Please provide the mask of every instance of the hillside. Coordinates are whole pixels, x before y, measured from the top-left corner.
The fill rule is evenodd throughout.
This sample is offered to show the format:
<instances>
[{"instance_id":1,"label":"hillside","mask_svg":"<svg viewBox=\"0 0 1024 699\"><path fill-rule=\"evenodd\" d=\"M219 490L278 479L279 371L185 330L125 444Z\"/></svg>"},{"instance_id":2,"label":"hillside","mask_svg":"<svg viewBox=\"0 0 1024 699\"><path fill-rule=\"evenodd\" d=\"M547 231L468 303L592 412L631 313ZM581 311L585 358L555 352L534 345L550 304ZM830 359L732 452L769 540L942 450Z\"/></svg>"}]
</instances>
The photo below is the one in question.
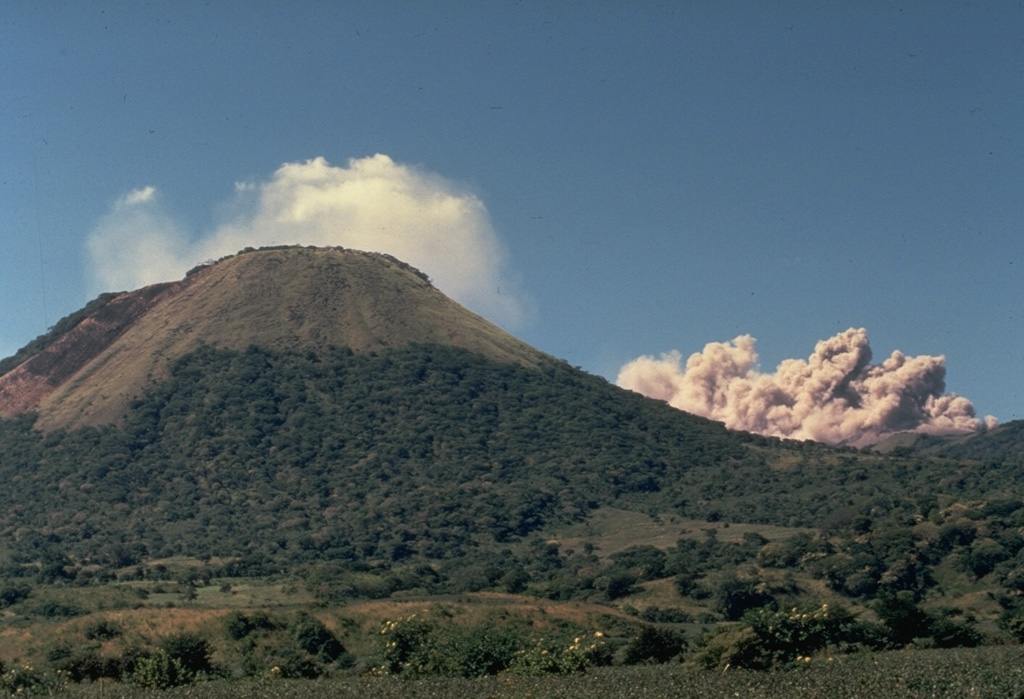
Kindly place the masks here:
<instances>
[{"instance_id":1,"label":"hillside","mask_svg":"<svg viewBox=\"0 0 1024 699\"><path fill-rule=\"evenodd\" d=\"M106 294L79 312L57 324L56 331L35 342L0 369L0 415L13 416L30 410L39 414L37 426L44 429L113 423L125 418L129 402L165 376L170 363L202 345L239 350L253 345L275 350L321 350L345 346L358 354L418 342L460 347L498 361L534 366L549 358L444 296L418 271L388 256L350 250L293 248L252 250L193 270L185 279L121 294Z\"/></svg>"},{"instance_id":2,"label":"hillside","mask_svg":"<svg viewBox=\"0 0 1024 699\"><path fill-rule=\"evenodd\" d=\"M705 666L771 667L776 660L734 646L757 629L742 615L749 610L852 608L863 622L843 621L846 649L887 648L923 643L944 647L1024 638L1024 471L1017 423L964 442L903 443L884 453L738 433L610 384L530 347L445 298L417 271L391 258L352 251L291 248L248 252L196 270L183 280L97 299L0 367L0 568L0 624L51 624L54 617L98 616L136 606L141 629L147 612L203 596L216 612L278 605L315 609L379 600L386 615L410 601L452 601L489 610L465 615L479 620L515 604L531 629L584 606L625 641L640 627L696 639L713 626L699 657ZM227 653L251 669L285 662L252 639ZM283 637L293 620L252 632ZM130 656L127 640L103 646ZM367 644L352 626L345 644ZM205 626L203 633L215 639L221 626ZM61 654L39 641L38 654Z\"/></svg>"},{"instance_id":3,"label":"hillside","mask_svg":"<svg viewBox=\"0 0 1024 699\"><path fill-rule=\"evenodd\" d=\"M171 364L168 377L131 404L123 424L42 433L33 428L31 416L0 422L0 502L5 503L0 530L9 571L59 562L57 578L113 574L123 567L171 557L230 560L230 571L260 574L282 569L322 577L326 561L351 594L377 596L406 588L453 590L493 586L511 567L520 567L540 590L583 596L602 573L596 559L567 577L565 551L544 564L542 541L570 536L582 545L606 508L676 519L662 534L663 547L722 522L756 535L726 556L825 576L837 591L859 599L891 584L922 594L937 582L931 566L982 570L990 585L1014 584L1015 557L1024 542L1015 533L1021 515L1024 468L996 463L885 456L737 434L556 362L538 369L497 362L458 348L414 345L362 355L341 348L322 353L201 348ZM691 551L685 570L715 572L715 547ZM988 541L985 563L972 564L973 546ZM595 533L590 541L606 556L614 550ZM776 530L793 539L779 550ZM910 578L892 577L910 565Z\"/></svg>"},{"instance_id":4,"label":"hillside","mask_svg":"<svg viewBox=\"0 0 1024 699\"><path fill-rule=\"evenodd\" d=\"M916 434L905 434L897 435L874 446L874 449L882 453L899 453L905 455L938 456L951 458L995 461L1004 462L1024 462L1024 420L1015 420L979 433L939 436Z\"/></svg>"}]
</instances>

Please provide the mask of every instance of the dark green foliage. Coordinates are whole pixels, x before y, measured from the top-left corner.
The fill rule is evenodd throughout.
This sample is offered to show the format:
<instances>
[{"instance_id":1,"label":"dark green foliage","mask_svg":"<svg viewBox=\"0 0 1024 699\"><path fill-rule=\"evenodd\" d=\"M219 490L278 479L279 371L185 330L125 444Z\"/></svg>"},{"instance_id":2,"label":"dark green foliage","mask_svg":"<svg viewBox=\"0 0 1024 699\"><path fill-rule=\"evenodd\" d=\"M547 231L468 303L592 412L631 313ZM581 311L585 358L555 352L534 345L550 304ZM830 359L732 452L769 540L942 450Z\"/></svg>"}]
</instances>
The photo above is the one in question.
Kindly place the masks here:
<instances>
[{"instance_id":1,"label":"dark green foliage","mask_svg":"<svg viewBox=\"0 0 1024 699\"><path fill-rule=\"evenodd\" d=\"M984 636L971 626L951 620L941 613L924 611L915 602L911 592L902 592L881 594L872 607L880 619L888 628L891 641L894 645L901 646L914 642L925 641L941 648L964 647L973 647L981 644L984 640Z\"/></svg>"},{"instance_id":2,"label":"dark green foliage","mask_svg":"<svg viewBox=\"0 0 1024 699\"><path fill-rule=\"evenodd\" d=\"M181 633L166 638L161 642L160 647L163 652L172 659L176 661L189 673L193 675L201 673L210 673L214 670L211 663L212 647L207 640L193 633Z\"/></svg>"},{"instance_id":3,"label":"dark green foliage","mask_svg":"<svg viewBox=\"0 0 1024 699\"><path fill-rule=\"evenodd\" d=\"M65 603L54 600L45 600L30 608L29 612L47 618L69 618L82 615L86 613L84 609L73 603Z\"/></svg>"},{"instance_id":4,"label":"dark green foliage","mask_svg":"<svg viewBox=\"0 0 1024 699\"><path fill-rule=\"evenodd\" d=\"M618 567L630 570L639 581L655 580L665 576L665 570L667 555L664 551L649 545L633 546L623 551L612 554L611 558Z\"/></svg>"},{"instance_id":5,"label":"dark green foliage","mask_svg":"<svg viewBox=\"0 0 1024 699\"><path fill-rule=\"evenodd\" d=\"M228 614L225 618L224 624L229 637L235 640L241 640L251 635L264 633L275 630L277 626L266 613L261 611L247 612L234 611Z\"/></svg>"},{"instance_id":6,"label":"dark green foliage","mask_svg":"<svg viewBox=\"0 0 1024 699\"><path fill-rule=\"evenodd\" d=\"M120 659L101 656L95 648L78 648L70 652L67 657L54 659L54 667L66 675L69 680L74 682L95 681L103 678L120 679L125 672L125 665Z\"/></svg>"},{"instance_id":7,"label":"dark green foliage","mask_svg":"<svg viewBox=\"0 0 1024 699\"><path fill-rule=\"evenodd\" d=\"M623 657L623 663L628 664L651 663L664 663L680 655L686 650L687 644L685 637L677 631L657 626L645 626L629 642L624 648Z\"/></svg>"},{"instance_id":8,"label":"dark green foliage","mask_svg":"<svg viewBox=\"0 0 1024 699\"><path fill-rule=\"evenodd\" d=\"M692 594L696 586L696 582L698 575L696 571L688 571L679 573L675 576L673 581L676 591L683 596L688 596Z\"/></svg>"},{"instance_id":9,"label":"dark green foliage","mask_svg":"<svg viewBox=\"0 0 1024 699\"><path fill-rule=\"evenodd\" d=\"M120 625L115 622L105 619L101 619L90 623L85 627L84 634L87 639L94 640L109 640L120 636L122 632Z\"/></svg>"},{"instance_id":10,"label":"dark green foliage","mask_svg":"<svg viewBox=\"0 0 1024 699\"><path fill-rule=\"evenodd\" d=\"M380 654L383 660L382 670L389 674L407 674L418 675L426 672L430 662L428 650L431 645L437 645L431 641L435 625L422 618L413 616L401 621L386 621L380 631Z\"/></svg>"},{"instance_id":11,"label":"dark green foliage","mask_svg":"<svg viewBox=\"0 0 1024 699\"><path fill-rule=\"evenodd\" d=\"M857 621L847 610L823 605L817 608L792 608L788 610L772 611L761 609L747 613L740 624L718 627L702 640L697 660L704 668L729 667L763 670L779 668L794 661L805 661L826 648L838 652L850 649L879 649L888 642L885 633L872 624Z\"/></svg>"},{"instance_id":12,"label":"dark green foliage","mask_svg":"<svg viewBox=\"0 0 1024 699\"><path fill-rule=\"evenodd\" d=\"M0 609L14 605L28 597L32 589L26 583L16 583L14 584L7 584L0 588Z\"/></svg>"},{"instance_id":13,"label":"dark green foliage","mask_svg":"<svg viewBox=\"0 0 1024 699\"><path fill-rule=\"evenodd\" d=\"M936 566L947 565L1002 591L1024 591L1023 464L957 461L919 456L899 458L740 434L641 397L555 362L533 369L497 363L460 350L422 345L358 356L343 347L320 354L202 348L174 363L167 381L139 397L121 425L39 434L28 416L0 422L0 494L8 537L0 538L0 607L20 603L19 612L65 617L82 611L56 602L23 603L24 580L71 586L96 584L111 577L153 579L162 574L147 561L172 556L223 557L226 563L205 565L187 585L228 577L287 573L304 579L319 602L387 597L403 590L423 594L500 590L559 599L623 600L654 579L673 577L678 593L714 602L723 617L734 619L782 594L754 584L718 583L742 563L812 574L836 593L867 601L877 594L907 591L916 603L936 589ZM740 541L720 540L713 526L703 539L680 538L674 550L641 545L602 559L591 551L563 551L547 540L554 529L582 521L599 506L694 519L818 529L772 542L749 532ZM239 617L227 633L240 639L263 632Z\"/></svg>"},{"instance_id":14,"label":"dark green foliage","mask_svg":"<svg viewBox=\"0 0 1024 699\"><path fill-rule=\"evenodd\" d=\"M603 590L606 600L612 601L628 595L633 591L633 586L637 581L637 577L628 572L614 569L607 575L599 578L595 581L595 585L598 589Z\"/></svg>"},{"instance_id":15,"label":"dark green foliage","mask_svg":"<svg viewBox=\"0 0 1024 699\"><path fill-rule=\"evenodd\" d=\"M260 660L260 664L250 668L250 674L257 675L262 675L269 671L270 675L285 678L315 679L324 675L325 667L315 658L289 643L281 643L268 648Z\"/></svg>"},{"instance_id":16,"label":"dark green foliage","mask_svg":"<svg viewBox=\"0 0 1024 699\"><path fill-rule=\"evenodd\" d=\"M775 599L757 581L742 580L733 575L727 575L717 585L714 590L713 608L720 613L725 621L734 621L740 619L749 609L760 608L773 603Z\"/></svg>"},{"instance_id":17,"label":"dark green foliage","mask_svg":"<svg viewBox=\"0 0 1024 699\"><path fill-rule=\"evenodd\" d=\"M691 614L683 610L674 608L660 608L657 606L653 605L645 608L637 613L637 616L645 621L652 623L684 624L693 622L693 618Z\"/></svg>"},{"instance_id":18,"label":"dark green foliage","mask_svg":"<svg viewBox=\"0 0 1024 699\"><path fill-rule=\"evenodd\" d=\"M467 677L477 677L496 674L505 670L510 666L517 650L522 646L523 634L515 628L488 625L475 627L463 632L454 634L445 646L447 662L453 675Z\"/></svg>"},{"instance_id":19,"label":"dark green foliage","mask_svg":"<svg viewBox=\"0 0 1024 699\"><path fill-rule=\"evenodd\" d=\"M333 633L323 625L320 621L308 614L301 614L292 625L291 631L297 646L308 654L316 657L320 662L327 663L335 661L345 650Z\"/></svg>"},{"instance_id":20,"label":"dark green foliage","mask_svg":"<svg viewBox=\"0 0 1024 699\"><path fill-rule=\"evenodd\" d=\"M130 678L131 683L143 688L153 690L162 690L181 685L188 684L196 680L195 675L187 670L179 659L162 650L136 659Z\"/></svg>"},{"instance_id":21,"label":"dark green foliage","mask_svg":"<svg viewBox=\"0 0 1024 699\"><path fill-rule=\"evenodd\" d=\"M503 574L499 581L502 588L507 592L514 594L523 592L526 588L529 581L529 576L521 566L515 566Z\"/></svg>"},{"instance_id":22,"label":"dark green foliage","mask_svg":"<svg viewBox=\"0 0 1024 699\"><path fill-rule=\"evenodd\" d=\"M973 541L968 551L963 552L962 560L964 567L976 577L980 578L992 572L998 564L1011 557L1010 552L1000 543L991 539L981 539Z\"/></svg>"},{"instance_id":23,"label":"dark green foliage","mask_svg":"<svg viewBox=\"0 0 1024 699\"><path fill-rule=\"evenodd\" d=\"M484 624L466 628L438 625L422 617L413 616L404 620L386 622L381 629L380 642L381 672L411 678L435 675L470 678L496 674L507 671L517 674L545 675L578 672L590 666L611 662L606 646L600 638L581 633L575 636L565 632L545 637L510 624Z\"/></svg>"},{"instance_id":24,"label":"dark green foliage","mask_svg":"<svg viewBox=\"0 0 1024 699\"><path fill-rule=\"evenodd\" d=\"M999 619L999 627L1008 633L1013 638L1019 642L1024 642L1024 612L1019 605L1014 604L1005 609Z\"/></svg>"},{"instance_id":25,"label":"dark green foliage","mask_svg":"<svg viewBox=\"0 0 1024 699\"><path fill-rule=\"evenodd\" d=\"M986 636L968 624L954 621L939 614L932 614L928 632L936 648L976 647L986 642Z\"/></svg>"},{"instance_id":26,"label":"dark green foliage","mask_svg":"<svg viewBox=\"0 0 1024 699\"><path fill-rule=\"evenodd\" d=\"M322 355L201 349L175 363L169 380L136 401L122 428L106 427L37 435L26 420L0 422L0 448L10 456L0 463L0 497L20 503L9 514L25 533L7 551L39 564L40 581L72 580L87 561L117 567L160 555L227 556L234 560L222 575L257 575L322 559L384 559L390 568L413 568L436 559L462 560L484 542L514 541L548 524L578 520L600 504L629 506L638 494L668 504L679 500L680 478L744 457L743 441L714 423L689 416L556 363L537 370L496 363L464 351L439 347L415 347L373 355L356 355L342 349ZM334 587L333 595L386 596L405 585L435 589L439 581L383 572L376 580L357 575ZM451 589L498 586L501 577L464 575Z\"/></svg>"}]
</instances>

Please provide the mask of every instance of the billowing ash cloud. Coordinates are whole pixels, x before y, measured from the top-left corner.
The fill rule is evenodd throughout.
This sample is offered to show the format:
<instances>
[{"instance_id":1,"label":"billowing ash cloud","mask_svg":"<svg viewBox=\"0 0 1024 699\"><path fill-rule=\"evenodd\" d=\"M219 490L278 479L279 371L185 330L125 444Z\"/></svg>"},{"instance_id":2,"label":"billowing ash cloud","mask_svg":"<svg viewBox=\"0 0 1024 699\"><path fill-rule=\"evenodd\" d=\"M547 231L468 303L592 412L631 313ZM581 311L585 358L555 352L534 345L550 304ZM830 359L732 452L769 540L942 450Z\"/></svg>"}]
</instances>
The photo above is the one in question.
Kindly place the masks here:
<instances>
[{"instance_id":1,"label":"billowing ash cloud","mask_svg":"<svg viewBox=\"0 0 1024 699\"><path fill-rule=\"evenodd\" d=\"M755 338L745 334L730 342L707 344L702 352L691 355L683 368L681 354L674 351L657 358L643 356L621 367L617 385L666 402L677 408L723 422L727 427L773 436L861 446L874 443L896 432L909 431L940 434L975 431L996 425L996 418L977 419L971 401L954 394L945 394L945 358L929 356L907 357L897 350L880 364L871 365L872 354L865 329L851 329L818 343L808 360L785 359L772 374L759 373Z\"/></svg>"},{"instance_id":2,"label":"billowing ash cloud","mask_svg":"<svg viewBox=\"0 0 1024 699\"><path fill-rule=\"evenodd\" d=\"M245 247L292 244L347 247L390 254L428 273L440 289L465 305L498 322L513 326L522 321L522 307L510 290L514 287L503 275L503 250L482 202L447 179L396 162L386 155L350 160L345 168L332 165L322 158L282 165L267 182L235 184L235 199L224 207L240 213L231 220L193 238L164 210L159 192L151 186L128 193L98 223L88 240L93 292L136 288L152 283L180 278L194 265L235 253Z\"/></svg>"}]
</instances>

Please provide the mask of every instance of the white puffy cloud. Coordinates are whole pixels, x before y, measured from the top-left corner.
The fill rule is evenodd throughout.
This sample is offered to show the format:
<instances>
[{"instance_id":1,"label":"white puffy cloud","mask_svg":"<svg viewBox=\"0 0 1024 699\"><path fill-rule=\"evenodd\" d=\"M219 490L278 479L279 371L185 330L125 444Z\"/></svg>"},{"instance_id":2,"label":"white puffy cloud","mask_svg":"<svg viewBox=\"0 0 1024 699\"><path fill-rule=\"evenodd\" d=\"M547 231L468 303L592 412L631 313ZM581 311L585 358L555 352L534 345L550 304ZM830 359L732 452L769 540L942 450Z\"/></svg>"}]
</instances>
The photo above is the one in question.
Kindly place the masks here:
<instances>
[{"instance_id":1,"label":"white puffy cloud","mask_svg":"<svg viewBox=\"0 0 1024 699\"><path fill-rule=\"evenodd\" d=\"M441 291L496 322L514 326L522 321L522 306L510 292L513 286L504 276L504 252L481 200L443 177L395 162L386 155L349 160L346 167L333 166L323 158L283 164L266 183L235 183L234 210L243 212L231 220L190 240L161 209L158 194L151 186L125 195L96 226L87 244L94 277L94 291L129 288L179 278L193 265L234 253L245 247L290 244L346 247L390 254L428 273Z\"/></svg>"},{"instance_id":2,"label":"white puffy cloud","mask_svg":"<svg viewBox=\"0 0 1024 699\"><path fill-rule=\"evenodd\" d=\"M976 431L995 424L995 418L977 419L971 401L954 394L945 394L945 358L941 356L907 357L897 350L879 365L873 365L866 330L852 328L816 345L808 360L785 359L772 374L759 372L755 339L746 334L726 343L708 343L702 352L691 355L683 366L680 352L670 352L658 358L643 356L621 367L617 385L666 402L682 410L723 422L727 427L772 436L814 440L832 444L869 445L897 432L910 431L938 434Z\"/></svg>"}]
</instances>

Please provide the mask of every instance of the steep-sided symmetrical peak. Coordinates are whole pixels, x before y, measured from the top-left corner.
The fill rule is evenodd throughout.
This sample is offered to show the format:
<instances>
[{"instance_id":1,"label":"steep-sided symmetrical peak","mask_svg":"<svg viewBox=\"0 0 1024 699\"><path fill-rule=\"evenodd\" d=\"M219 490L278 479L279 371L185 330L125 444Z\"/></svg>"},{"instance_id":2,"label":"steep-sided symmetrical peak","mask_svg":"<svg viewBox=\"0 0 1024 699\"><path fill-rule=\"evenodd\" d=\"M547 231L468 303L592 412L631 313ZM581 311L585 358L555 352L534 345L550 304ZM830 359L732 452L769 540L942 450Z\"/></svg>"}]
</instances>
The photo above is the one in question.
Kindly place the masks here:
<instances>
[{"instance_id":1,"label":"steep-sided symmetrical peak","mask_svg":"<svg viewBox=\"0 0 1024 699\"><path fill-rule=\"evenodd\" d=\"M182 281L156 285L115 296L46 347L0 377L0 415L11 416L28 411L39 412L39 426L45 429L117 422L124 415L128 405L148 385L164 376L169 363L203 344L231 349L244 349L253 345L280 350L321 349L344 346L361 353L420 342L456 346L498 361L535 366L549 357L447 298L421 272L389 256L344 249L288 247L247 251L193 271Z\"/></svg>"}]
</instances>

